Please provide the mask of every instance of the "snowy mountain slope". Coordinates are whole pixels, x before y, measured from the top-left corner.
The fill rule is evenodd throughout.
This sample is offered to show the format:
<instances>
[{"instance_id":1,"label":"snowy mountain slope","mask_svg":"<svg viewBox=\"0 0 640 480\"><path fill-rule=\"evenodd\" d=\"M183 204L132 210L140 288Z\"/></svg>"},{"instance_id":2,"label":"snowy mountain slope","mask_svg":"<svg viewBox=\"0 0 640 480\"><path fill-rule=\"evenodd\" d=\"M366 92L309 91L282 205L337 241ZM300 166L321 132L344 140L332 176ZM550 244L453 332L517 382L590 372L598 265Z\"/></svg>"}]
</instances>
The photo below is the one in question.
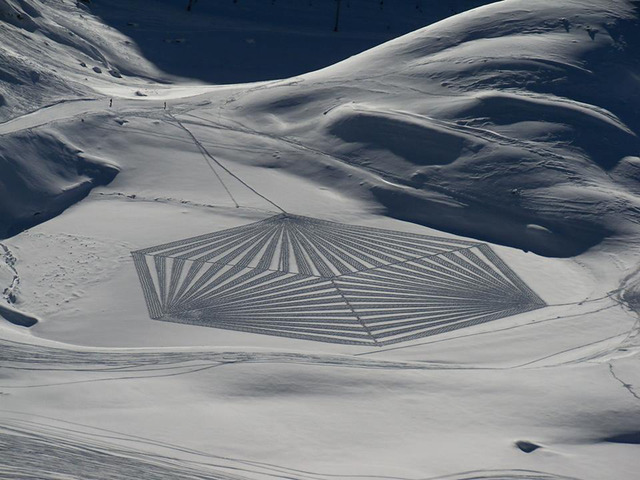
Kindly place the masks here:
<instances>
[{"instance_id":1,"label":"snowy mountain slope","mask_svg":"<svg viewBox=\"0 0 640 480\"><path fill-rule=\"evenodd\" d=\"M566 2L509 0L443 21L323 70L285 80L222 87L145 83L112 77L88 87L115 99L111 109L106 98L60 103L0 125L2 155L19 164L20 188L33 213L44 211L64 187L81 194L119 169L117 176L53 218L0 243L0 279L4 302L32 323L0 320L0 446L0 471L11 477L61 478L289 478L300 480L339 478L450 479L633 479L637 478L639 344L637 306L639 252L635 189L637 56L632 51L637 12L633 3L620 1ZM397 231L397 251L411 235L428 235L465 242L487 238L520 248L491 244L490 249L547 305L542 308L384 347L329 343L150 319L131 251L266 220L282 211L343 223L346 230L373 227ZM452 297L496 282L477 267L449 265L440 282L453 286ZM364 237L350 251L365 253L374 239ZM392 216L438 226L438 230L399 220ZM509 300L509 290L498 290L496 302ZM595 243L589 250L569 259L552 256L573 254ZM156 283L164 260L154 258ZM620 35L605 36L601 23ZM463 231L472 237L460 238L446 232ZM371 299L387 300L369 289ZM485 304L482 293L472 299ZM367 285L359 302L366 303Z\"/></svg>"},{"instance_id":2,"label":"snowy mountain slope","mask_svg":"<svg viewBox=\"0 0 640 480\"><path fill-rule=\"evenodd\" d=\"M425 0L346 0L341 2L338 14L338 31L335 32L337 1L266 0L247 0L215 2L203 1L195 2L190 13L186 8L188 1L172 0L157 0L150 9L147 1L108 1L94 0L89 9L103 21L131 37L144 56L166 72L187 77L200 79L209 83L237 83L290 77L330 65L396 37L460 12L488 3L493 0L447 0L434 2Z\"/></svg>"},{"instance_id":3,"label":"snowy mountain slope","mask_svg":"<svg viewBox=\"0 0 640 480\"><path fill-rule=\"evenodd\" d=\"M640 86L640 31L637 2L515 2L509 1L468 12L393 41L327 69L300 78L294 85L251 91L229 106L247 127L299 142L333 156L336 169L368 171L379 178L368 188L393 216L550 255L574 255L613 233L623 233L635 225L640 117L638 110Z\"/></svg>"},{"instance_id":4,"label":"snowy mountain slope","mask_svg":"<svg viewBox=\"0 0 640 480\"><path fill-rule=\"evenodd\" d=\"M244 0L240 2L199 2L192 12L185 11L187 3L179 0L155 1L151 7L144 1L79 2L67 0L1 0L0 8L0 121L58 101L97 96L95 89L112 84L145 86L150 83L187 82L186 77L214 83L236 83L287 77L323 67L464 9L469 9L495 0L448 1L422 7L422 0L381 4L365 0L348 0L342 8L340 32L333 32L335 6L333 2L316 2Z\"/></svg>"},{"instance_id":5,"label":"snowy mountain slope","mask_svg":"<svg viewBox=\"0 0 640 480\"><path fill-rule=\"evenodd\" d=\"M74 147L73 142L65 138L60 138L53 132L48 132L43 129L36 133L26 130L3 140L0 144L0 168L3 172L0 209L0 236L11 236L33 225L46 220L60 213L68 206L77 202L87 195L91 188L109 183L118 173L118 167L108 161L88 155L84 155L82 151Z\"/></svg>"},{"instance_id":6,"label":"snowy mountain slope","mask_svg":"<svg viewBox=\"0 0 640 480\"><path fill-rule=\"evenodd\" d=\"M160 71L139 55L129 39L115 30L105 25L74 2L57 1L51 2L1 0L0 5L0 34L2 41L0 48L0 120L5 120L50 104L62 101L97 96L92 87L99 85L108 85L123 79L121 75L136 76L128 79L128 83L143 83L138 77L152 77L155 81L164 79Z\"/></svg>"},{"instance_id":7,"label":"snowy mountain slope","mask_svg":"<svg viewBox=\"0 0 640 480\"><path fill-rule=\"evenodd\" d=\"M0 121L56 103L93 99L125 89L137 96L166 89L167 82L179 82L183 89L195 83L182 78L189 75L217 82L274 78L326 65L404 32L443 17L453 9L468 8L485 2L469 1L459 6L443 3L422 11L418 1L384 6L358 0L347 2L341 16L345 33L335 33L325 24L333 12L333 5L322 3L314 5L282 2L273 6L257 0L228 5L201 3L193 13L186 12L182 2L156 2L150 11L143 2L88 3L65 1L1 0L0 8ZM112 173L104 173L102 167L86 169L86 160L67 152L78 152L74 140L51 140L58 135L49 131L41 137L38 131L19 134L0 145L2 162L7 169L15 167L15 176L0 178L0 236L8 236L57 214L84 196L92 185L101 184L113 177ZM88 104L81 102L69 107L69 112L89 111ZM268 36L256 45L242 39L255 34ZM185 41L167 43L168 34L185 37ZM229 44L232 31L244 37ZM168 24L175 28L169 31L157 26ZM229 55L243 61L229 62ZM317 50L318 54L307 55L308 50ZM386 29L386 22L391 22L394 28ZM10 132L18 128L13 126L3 130ZM17 154L24 149L29 155Z\"/></svg>"}]
</instances>

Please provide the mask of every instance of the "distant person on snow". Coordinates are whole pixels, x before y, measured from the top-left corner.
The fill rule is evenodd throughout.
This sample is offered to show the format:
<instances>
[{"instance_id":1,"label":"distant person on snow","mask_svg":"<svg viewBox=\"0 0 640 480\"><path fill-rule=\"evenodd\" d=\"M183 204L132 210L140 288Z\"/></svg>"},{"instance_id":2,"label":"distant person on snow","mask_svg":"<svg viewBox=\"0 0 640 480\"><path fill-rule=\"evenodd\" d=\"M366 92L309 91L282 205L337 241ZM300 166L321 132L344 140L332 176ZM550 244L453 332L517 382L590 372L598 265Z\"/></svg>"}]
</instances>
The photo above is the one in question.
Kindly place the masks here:
<instances>
[{"instance_id":1,"label":"distant person on snow","mask_svg":"<svg viewBox=\"0 0 640 480\"><path fill-rule=\"evenodd\" d=\"M164 108L166 111L167 105L166 100L164 103Z\"/></svg>"},{"instance_id":2,"label":"distant person on snow","mask_svg":"<svg viewBox=\"0 0 640 480\"><path fill-rule=\"evenodd\" d=\"M113 99L111 98L109 103L109 107L112 107L113 101Z\"/></svg>"}]
</instances>

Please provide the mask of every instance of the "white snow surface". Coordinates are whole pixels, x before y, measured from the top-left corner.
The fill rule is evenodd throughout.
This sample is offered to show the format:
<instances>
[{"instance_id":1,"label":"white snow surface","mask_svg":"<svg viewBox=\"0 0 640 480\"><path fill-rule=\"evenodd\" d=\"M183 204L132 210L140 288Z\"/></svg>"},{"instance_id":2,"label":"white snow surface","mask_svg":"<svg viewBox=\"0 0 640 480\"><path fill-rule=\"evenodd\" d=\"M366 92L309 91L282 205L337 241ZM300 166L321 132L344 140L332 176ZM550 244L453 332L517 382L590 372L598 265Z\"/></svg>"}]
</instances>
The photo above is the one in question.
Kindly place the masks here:
<instances>
[{"instance_id":1,"label":"white snow surface","mask_svg":"<svg viewBox=\"0 0 640 480\"><path fill-rule=\"evenodd\" d=\"M0 478L300 479L636 479L638 470L640 389L638 325L638 169L640 165L640 5L628 0L505 0L455 15L322 69L279 80L272 71L232 71L237 84L217 85L210 75L197 79L166 42L150 50L174 5L164 1L144 22L140 2L114 2L113 12L65 1L0 0L0 119L0 291ZM282 211L354 225L486 242L548 306L506 318L385 347L336 344L150 320L130 251L263 220ZM197 41L212 14L200 0L192 13L204 8L193 38L185 35L192 17L175 17L175 37ZM228 13L226 31L250 28ZM147 38L139 32L158 21ZM363 9L362 25L374 12Z\"/></svg>"}]
</instances>

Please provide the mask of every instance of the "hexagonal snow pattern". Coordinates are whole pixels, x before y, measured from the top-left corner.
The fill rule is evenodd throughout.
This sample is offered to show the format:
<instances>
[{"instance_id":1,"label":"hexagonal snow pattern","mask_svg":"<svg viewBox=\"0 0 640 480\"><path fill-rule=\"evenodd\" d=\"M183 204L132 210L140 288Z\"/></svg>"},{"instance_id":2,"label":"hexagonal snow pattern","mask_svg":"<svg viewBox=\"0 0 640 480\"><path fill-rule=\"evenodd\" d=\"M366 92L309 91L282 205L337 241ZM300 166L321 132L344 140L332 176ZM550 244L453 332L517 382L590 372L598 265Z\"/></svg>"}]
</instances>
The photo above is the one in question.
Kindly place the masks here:
<instances>
[{"instance_id":1,"label":"hexagonal snow pattern","mask_svg":"<svg viewBox=\"0 0 640 480\"><path fill-rule=\"evenodd\" d=\"M544 303L486 244L344 224L288 214L280 214L255 223L136 251L132 253L151 318L218 328L336 343L379 346L410 340L490 321L544 307Z\"/></svg>"}]
</instances>

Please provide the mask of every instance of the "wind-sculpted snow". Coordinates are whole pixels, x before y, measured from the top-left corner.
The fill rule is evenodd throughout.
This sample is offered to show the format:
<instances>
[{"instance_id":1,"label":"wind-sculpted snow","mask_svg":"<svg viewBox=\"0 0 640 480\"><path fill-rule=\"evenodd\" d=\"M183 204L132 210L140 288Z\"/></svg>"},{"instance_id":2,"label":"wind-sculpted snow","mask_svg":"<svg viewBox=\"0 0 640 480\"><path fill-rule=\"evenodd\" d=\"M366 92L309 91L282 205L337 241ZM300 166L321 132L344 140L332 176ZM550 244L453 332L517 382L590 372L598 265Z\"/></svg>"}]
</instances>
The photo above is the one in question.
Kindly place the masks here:
<instances>
[{"instance_id":1,"label":"wind-sculpted snow","mask_svg":"<svg viewBox=\"0 0 640 480\"><path fill-rule=\"evenodd\" d=\"M233 106L243 113L234 117L247 128L285 140L289 146L306 148L304 161L282 163L283 167L302 176L309 176L309 162L318 162L316 178L332 188L339 177L346 191L349 177L353 176L353 193L367 187L389 216L467 237L510 246L548 256L569 257L580 254L606 238L635 228L637 211L640 118L638 114L640 26L639 3L627 0L549 1L508 0L457 15L377 47L328 68L298 78L298 84L262 90L246 90ZM344 175L328 176L323 169L327 161ZM205 116L219 121L217 109Z\"/></svg>"},{"instance_id":2,"label":"wind-sculpted snow","mask_svg":"<svg viewBox=\"0 0 640 480\"><path fill-rule=\"evenodd\" d=\"M29 130L9 133L1 137L0 148L0 169L4 172L0 179L0 238L11 236L57 215L86 196L94 187L110 183L119 172L119 168L111 162L84 152L68 142L65 138L45 127L37 131Z\"/></svg>"},{"instance_id":3,"label":"wind-sculpted snow","mask_svg":"<svg viewBox=\"0 0 640 480\"><path fill-rule=\"evenodd\" d=\"M470 9L497 0L466 0L454 7L445 2L421 6L419 2L404 2L391 6L365 0L351 0L349 6L342 9L340 32L334 32L335 2L319 2L244 0L240 2L199 2L193 13L185 10L186 1L154 1L150 9L145 1L113 0L107 3L86 1L0 0L0 66L0 122L60 101L92 97L106 85L137 85L141 88L148 87L150 79L160 84L190 78L225 84L284 78L321 68L462 10Z\"/></svg>"},{"instance_id":4,"label":"wind-sculpted snow","mask_svg":"<svg viewBox=\"0 0 640 480\"><path fill-rule=\"evenodd\" d=\"M382 346L445 332L502 318L543 307L543 301L486 245L460 240L348 225L287 214L280 214L256 223L132 252L150 315L153 319L342 344Z\"/></svg>"}]
</instances>

